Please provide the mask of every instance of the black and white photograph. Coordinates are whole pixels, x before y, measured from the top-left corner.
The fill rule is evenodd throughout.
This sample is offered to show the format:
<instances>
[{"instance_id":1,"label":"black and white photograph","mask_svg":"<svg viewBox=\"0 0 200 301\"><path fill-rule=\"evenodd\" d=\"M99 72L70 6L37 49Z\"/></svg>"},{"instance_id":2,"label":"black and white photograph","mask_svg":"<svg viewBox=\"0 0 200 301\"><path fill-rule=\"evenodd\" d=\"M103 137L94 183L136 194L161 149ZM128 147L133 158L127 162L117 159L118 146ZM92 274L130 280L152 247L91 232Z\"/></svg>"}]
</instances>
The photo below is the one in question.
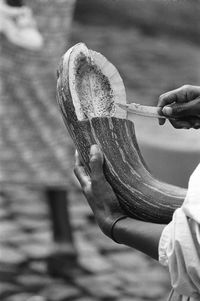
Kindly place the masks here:
<instances>
[{"instance_id":1,"label":"black and white photograph","mask_svg":"<svg viewBox=\"0 0 200 301\"><path fill-rule=\"evenodd\" d=\"M0 0L0 301L200 301L200 0Z\"/></svg>"}]
</instances>

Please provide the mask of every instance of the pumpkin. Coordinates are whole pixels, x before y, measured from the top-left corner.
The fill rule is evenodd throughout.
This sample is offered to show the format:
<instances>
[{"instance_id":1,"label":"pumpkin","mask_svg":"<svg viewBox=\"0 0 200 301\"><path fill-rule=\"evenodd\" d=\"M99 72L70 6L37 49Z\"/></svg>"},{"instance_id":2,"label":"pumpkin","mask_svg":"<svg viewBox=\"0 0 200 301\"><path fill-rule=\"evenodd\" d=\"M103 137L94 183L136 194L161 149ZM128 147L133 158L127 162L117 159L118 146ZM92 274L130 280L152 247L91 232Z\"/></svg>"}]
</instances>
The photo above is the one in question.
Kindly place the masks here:
<instances>
[{"instance_id":1,"label":"pumpkin","mask_svg":"<svg viewBox=\"0 0 200 301\"><path fill-rule=\"evenodd\" d=\"M57 91L57 99L63 118L65 124L88 174L90 174L89 159L89 149L92 144L98 144L104 155L104 173L107 180L112 187L118 199L121 206L128 216L149 222L162 223L167 223L171 220L173 213L176 208L180 207L185 197L186 190L160 181L153 176L148 169L140 152L135 133L134 123L126 119L126 112L119 107L116 103L126 104L126 94L124 85L121 76L115 67L101 54L88 49L84 43L78 43L67 51L62 58L58 68Z\"/></svg>"}]
</instances>

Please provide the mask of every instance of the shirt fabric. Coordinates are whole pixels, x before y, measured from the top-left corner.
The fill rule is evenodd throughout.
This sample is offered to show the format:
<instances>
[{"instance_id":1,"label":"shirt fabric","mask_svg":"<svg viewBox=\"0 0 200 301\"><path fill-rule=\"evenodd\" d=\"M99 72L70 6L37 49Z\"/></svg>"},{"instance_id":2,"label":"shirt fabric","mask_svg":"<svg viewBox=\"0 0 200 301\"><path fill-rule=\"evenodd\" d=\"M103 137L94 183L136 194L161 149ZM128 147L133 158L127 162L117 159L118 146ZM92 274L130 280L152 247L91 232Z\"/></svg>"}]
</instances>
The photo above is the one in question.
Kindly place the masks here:
<instances>
[{"instance_id":1,"label":"shirt fabric","mask_svg":"<svg viewBox=\"0 0 200 301\"><path fill-rule=\"evenodd\" d=\"M172 290L167 301L200 301L200 164L199 164L189 179L188 190L183 205L174 212L172 220L164 229L161 235L159 246L159 260L161 264L168 267L170 275Z\"/></svg>"}]
</instances>

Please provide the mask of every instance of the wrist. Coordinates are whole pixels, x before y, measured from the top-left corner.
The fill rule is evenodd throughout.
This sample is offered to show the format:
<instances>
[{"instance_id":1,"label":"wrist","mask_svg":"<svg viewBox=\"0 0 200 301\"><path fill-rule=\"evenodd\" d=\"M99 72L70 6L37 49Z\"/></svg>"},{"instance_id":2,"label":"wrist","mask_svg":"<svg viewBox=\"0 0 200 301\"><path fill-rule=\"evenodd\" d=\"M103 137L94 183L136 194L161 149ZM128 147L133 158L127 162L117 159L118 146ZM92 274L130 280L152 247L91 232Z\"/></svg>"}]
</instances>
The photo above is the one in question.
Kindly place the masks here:
<instances>
[{"instance_id":1,"label":"wrist","mask_svg":"<svg viewBox=\"0 0 200 301\"><path fill-rule=\"evenodd\" d=\"M116 224L123 220L128 218L128 216L126 215L121 215L114 219L110 227L110 235L109 235L112 240L117 243L121 243L116 239L115 234L115 227L118 225Z\"/></svg>"},{"instance_id":2,"label":"wrist","mask_svg":"<svg viewBox=\"0 0 200 301\"><path fill-rule=\"evenodd\" d=\"M120 214L115 214L114 216L110 216L105 218L99 217L98 219L96 216L96 220L103 233L114 241L117 242L116 238L115 237L115 233L114 235L116 224L122 220L127 218L128 216L122 213Z\"/></svg>"},{"instance_id":3,"label":"wrist","mask_svg":"<svg viewBox=\"0 0 200 301\"><path fill-rule=\"evenodd\" d=\"M161 234L163 230L166 225L152 223L134 219L129 217L125 218L127 219L123 219L117 222L114 227L114 235L115 239L118 243L123 244L138 250L155 259L158 259L158 246Z\"/></svg>"}]
</instances>

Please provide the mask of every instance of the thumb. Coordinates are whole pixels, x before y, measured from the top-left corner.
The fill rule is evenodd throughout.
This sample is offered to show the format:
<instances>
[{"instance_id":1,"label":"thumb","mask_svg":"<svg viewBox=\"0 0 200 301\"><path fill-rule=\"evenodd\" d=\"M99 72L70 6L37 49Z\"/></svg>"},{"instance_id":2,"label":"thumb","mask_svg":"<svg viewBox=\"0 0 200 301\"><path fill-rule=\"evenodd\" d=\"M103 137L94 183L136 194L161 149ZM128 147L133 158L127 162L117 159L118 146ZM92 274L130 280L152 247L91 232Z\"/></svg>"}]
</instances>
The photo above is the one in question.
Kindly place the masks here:
<instances>
[{"instance_id":1,"label":"thumb","mask_svg":"<svg viewBox=\"0 0 200 301\"><path fill-rule=\"evenodd\" d=\"M163 107L162 112L165 116L177 117L194 116L199 115L200 113L200 98L197 98L193 100L188 102L182 103L174 103L170 105Z\"/></svg>"},{"instance_id":2,"label":"thumb","mask_svg":"<svg viewBox=\"0 0 200 301\"><path fill-rule=\"evenodd\" d=\"M100 177L104 176L103 171L103 154L98 145L92 145L90 151L90 165L92 176L96 178L100 178Z\"/></svg>"}]
</instances>

